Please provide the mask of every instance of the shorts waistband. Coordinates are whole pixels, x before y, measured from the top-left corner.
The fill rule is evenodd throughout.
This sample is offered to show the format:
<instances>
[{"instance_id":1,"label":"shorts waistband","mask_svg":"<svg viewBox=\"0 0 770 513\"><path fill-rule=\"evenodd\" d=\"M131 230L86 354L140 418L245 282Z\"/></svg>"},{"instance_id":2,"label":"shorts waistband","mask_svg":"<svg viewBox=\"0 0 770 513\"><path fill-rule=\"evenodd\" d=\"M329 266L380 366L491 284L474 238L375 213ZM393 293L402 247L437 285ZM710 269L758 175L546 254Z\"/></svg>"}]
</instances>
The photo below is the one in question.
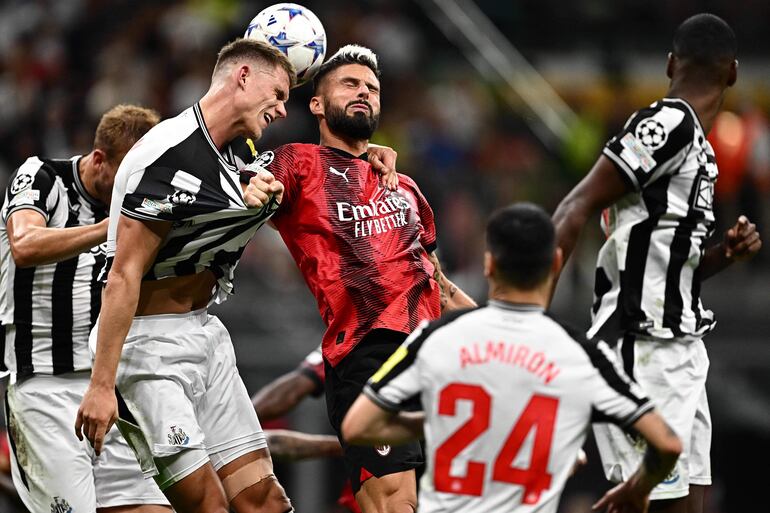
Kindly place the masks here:
<instances>
[{"instance_id":1,"label":"shorts waistband","mask_svg":"<svg viewBox=\"0 0 770 513\"><path fill-rule=\"evenodd\" d=\"M134 317L132 325L142 325L158 323L165 323L169 321L185 321L189 320L196 321L202 324L205 322L208 316L208 312L207 308L202 308L191 312L181 313L158 314Z\"/></svg>"}]
</instances>

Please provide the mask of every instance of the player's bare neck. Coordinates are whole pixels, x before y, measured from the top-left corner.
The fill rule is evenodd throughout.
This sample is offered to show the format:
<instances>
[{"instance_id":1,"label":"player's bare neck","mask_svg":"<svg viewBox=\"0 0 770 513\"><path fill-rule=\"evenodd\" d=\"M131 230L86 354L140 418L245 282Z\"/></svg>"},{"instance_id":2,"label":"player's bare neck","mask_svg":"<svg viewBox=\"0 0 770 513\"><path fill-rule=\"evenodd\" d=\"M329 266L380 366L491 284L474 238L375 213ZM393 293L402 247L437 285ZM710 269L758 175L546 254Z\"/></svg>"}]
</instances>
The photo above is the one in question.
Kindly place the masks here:
<instances>
[{"instance_id":1,"label":"player's bare neck","mask_svg":"<svg viewBox=\"0 0 770 513\"><path fill-rule=\"evenodd\" d=\"M225 144L235 138L238 134L238 128L234 122L234 117L232 111L231 103L227 97L218 91L214 90L207 93L199 102L204 122L212 140L218 149L223 148Z\"/></svg>"},{"instance_id":2,"label":"player's bare neck","mask_svg":"<svg viewBox=\"0 0 770 513\"><path fill-rule=\"evenodd\" d=\"M323 127L320 128L320 144L326 146L339 149L356 156L366 153L368 148L368 140L360 140L348 138L335 134Z\"/></svg>"},{"instance_id":3,"label":"player's bare neck","mask_svg":"<svg viewBox=\"0 0 770 513\"><path fill-rule=\"evenodd\" d=\"M81 158L78 163L78 173L82 184L88 194L108 205L109 201L99 195L95 185L95 176L96 170L92 164L93 160L93 153L89 153Z\"/></svg>"},{"instance_id":4,"label":"player's bare neck","mask_svg":"<svg viewBox=\"0 0 770 513\"><path fill-rule=\"evenodd\" d=\"M489 299L501 301L516 304L523 304L538 305L547 308L550 291L550 285L546 290L545 286L530 290L522 290L498 284L494 282L490 282L489 287Z\"/></svg>"},{"instance_id":5,"label":"player's bare neck","mask_svg":"<svg viewBox=\"0 0 770 513\"><path fill-rule=\"evenodd\" d=\"M710 130L714 120L720 109L724 98L724 89L712 86L704 86L689 83L683 80L673 80L667 96L668 98L680 98L688 102L697 115L700 122L705 133L708 134Z\"/></svg>"}]
</instances>

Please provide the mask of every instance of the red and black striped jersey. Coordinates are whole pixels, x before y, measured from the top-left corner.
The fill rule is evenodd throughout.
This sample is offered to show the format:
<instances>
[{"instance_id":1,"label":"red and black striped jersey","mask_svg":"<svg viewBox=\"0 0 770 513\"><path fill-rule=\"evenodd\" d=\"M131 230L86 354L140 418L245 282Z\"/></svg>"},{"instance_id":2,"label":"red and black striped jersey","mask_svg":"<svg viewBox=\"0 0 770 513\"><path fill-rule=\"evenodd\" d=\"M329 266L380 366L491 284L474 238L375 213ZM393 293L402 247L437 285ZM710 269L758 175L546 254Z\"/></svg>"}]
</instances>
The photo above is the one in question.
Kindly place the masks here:
<instances>
[{"instance_id":1,"label":"red and black striped jersey","mask_svg":"<svg viewBox=\"0 0 770 513\"><path fill-rule=\"evenodd\" d=\"M357 157L337 149L309 144L290 144L260 155L256 162L272 172L285 186L284 198L273 220L316 300L319 311L327 327L322 344L324 357L334 366L372 329L383 328L410 334L423 319L436 319L440 314L439 289L432 277L434 267L427 256L437 247L433 211L412 178L399 174L400 185L395 192L380 185L380 177L363 156Z\"/></svg>"}]
</instances>

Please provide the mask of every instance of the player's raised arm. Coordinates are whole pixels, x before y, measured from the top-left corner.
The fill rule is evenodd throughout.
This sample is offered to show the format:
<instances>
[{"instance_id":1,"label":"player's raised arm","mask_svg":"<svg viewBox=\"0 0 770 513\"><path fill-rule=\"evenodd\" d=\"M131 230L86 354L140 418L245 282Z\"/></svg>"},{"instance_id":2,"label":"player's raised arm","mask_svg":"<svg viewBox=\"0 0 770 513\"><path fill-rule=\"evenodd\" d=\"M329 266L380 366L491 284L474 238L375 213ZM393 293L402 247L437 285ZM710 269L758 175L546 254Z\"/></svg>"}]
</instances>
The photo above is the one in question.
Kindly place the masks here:
<instances>
[{"instance_id":1,"label":"player's raised arm","mask_svg":"<svg viewBox=\"0 0 770 513\"><path fill-rule=\"evenodd\" d=\"M142 278L150 267L171 226L171 221L141 221L121 215L117 231L117 244L113 263L104 292L97 337L97 346L90 384L78 411L75 427L76 436L82 440L83 434L91 442L97 454L100 454L105 435L117 418L117 403L115 393L115 379L123 345L137 309Z\"/></svg>"},{"instance_id":2,"label":"player's raised arm","mask_svg":"<svg viewBox=\"0 0 770 513\"><path fill-rule=\"evenodd\" d=\"M671 472L682 450L682 442L656 411L649 411L638 419L632 426L646 441L647 446L643 461L637 471L625 482L615 487L604 495L593 507L594 510L602 510L635 513L641 513L646 512L649 504L649 495L653 488L664 479Z\"/></svg>"},{"instance_id":3,"label":"player's raised arm","mask_svg":"<svg viewBox=\"0 0 770 513\"><path fill-rule=\"evenodd\" d=\"M373 169L381 174L381 183L391 190L396 190L398 186L398 175L396 169L397 152L392 148L375 144L370 142L367 149L368 157Z\"/></svg>"},{"instance_id":4,"label":"player's raised arm","mask_svg":"<svg viewBox=\"0 0 770 513\"><path fill-rule=\"evenodd\" d=\"M589 217L614 203L630 191L630 187L607 156L601 155L590 171L567 195L559 204L553 216L556 233L557 246L561 248L565 264L575 247L579 236Z\"/></svg>"}]
</instances>

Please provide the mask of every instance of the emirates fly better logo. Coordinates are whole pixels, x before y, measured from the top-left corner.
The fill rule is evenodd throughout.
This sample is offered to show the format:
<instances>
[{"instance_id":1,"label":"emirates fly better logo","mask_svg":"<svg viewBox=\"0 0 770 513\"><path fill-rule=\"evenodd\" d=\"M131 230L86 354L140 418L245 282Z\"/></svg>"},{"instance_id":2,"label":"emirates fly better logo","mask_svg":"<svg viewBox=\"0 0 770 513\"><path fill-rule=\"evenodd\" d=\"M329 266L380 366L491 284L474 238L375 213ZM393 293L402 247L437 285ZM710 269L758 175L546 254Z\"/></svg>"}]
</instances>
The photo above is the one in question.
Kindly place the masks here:
<instances>
[{"instance_id":1,"label":"emirates fly better logo","mask_svg":"<svg viewBox=\"0 0 770 513\"><path fill-rule=\"evenodd\" d=\"M356 238L384 233L396 228L408 225L408 212L410 205L406 198L397 194L391 194L387 197L379 200L371 200L367 203L357 205L346 202L336 202L339 222L354 222L354 234Z\"/></svg>"}]
</instances>

